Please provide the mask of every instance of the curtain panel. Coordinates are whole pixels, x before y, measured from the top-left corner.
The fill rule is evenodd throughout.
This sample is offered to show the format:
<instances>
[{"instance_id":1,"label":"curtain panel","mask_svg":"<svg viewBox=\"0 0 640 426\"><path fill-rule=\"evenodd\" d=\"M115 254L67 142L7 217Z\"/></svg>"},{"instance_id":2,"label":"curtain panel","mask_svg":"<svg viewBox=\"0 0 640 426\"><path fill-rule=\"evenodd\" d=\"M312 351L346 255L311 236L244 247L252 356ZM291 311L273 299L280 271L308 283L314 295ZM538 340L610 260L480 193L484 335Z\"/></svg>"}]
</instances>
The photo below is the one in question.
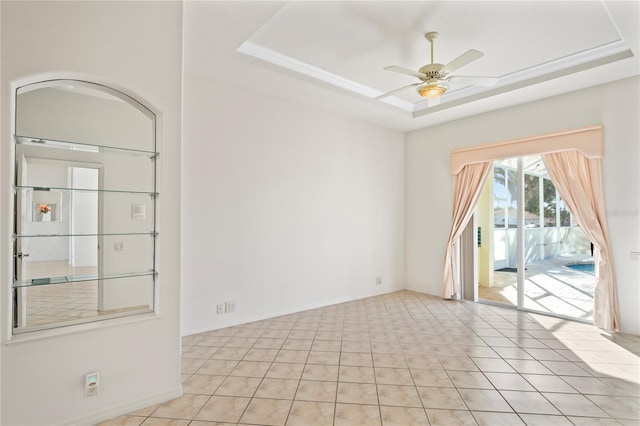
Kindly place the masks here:
<instances>
[{"instance_id":1,"label":"curtain panel","mask_svg":"<svg viewBox=\"0 0 640 426\"><path fill-rule=\"evenodd\" d=\"M597 158L588 158L576 150L571 151L543 154L542 157L550 177L568 208L575 216L581 228L596 248L596 275L597 279L594 291L594 325L609 330L619 331L619 309L606 215L604 205L604 194L602 184L601 159Z\"/></svg>"},{"instance_id":2,"label":"curtain panel","mask_svg":"<svg viewBox=\"0 0 640 426\"><path fill-rule=\"evenodd\" d=\"M487 161L472 164L468 164L463 167L460 172L454 175L453 212L450 232L446 248L444 264L443 297L447 300L460 291L460 286L456 275L457 265L455 253L455 244L467 225L472 216L477 205L480 194L486 179L492 167L493 161Z\"/></svg>"}]
</instances>

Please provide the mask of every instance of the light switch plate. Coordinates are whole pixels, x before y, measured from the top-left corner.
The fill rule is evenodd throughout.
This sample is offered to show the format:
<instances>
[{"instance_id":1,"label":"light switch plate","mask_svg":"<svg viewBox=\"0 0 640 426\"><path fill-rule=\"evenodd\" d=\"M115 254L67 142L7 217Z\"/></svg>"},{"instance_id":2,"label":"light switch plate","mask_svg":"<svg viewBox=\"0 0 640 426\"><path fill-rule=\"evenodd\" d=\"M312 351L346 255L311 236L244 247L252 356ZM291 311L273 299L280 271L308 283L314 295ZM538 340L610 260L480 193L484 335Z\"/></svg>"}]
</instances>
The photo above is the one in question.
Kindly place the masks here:
<instances>
[{"instance_id":1,"label":"light switch plate","mask_svg":"<svg viewBox=\"0 0 640 426\"><path fill-rule=\"evenodd\" d=\"M132 205L132 219L140 220L144 220L146 216L146 206L144 205Z\"/></svg>"},{"instance_id":2,"label":"light switch plate","mask_svg":"<svg viewBox=\"0 0 640 426\"><path fill-rule=\"evenodd\" d=\"M99 372L95 372L85 375L85 396L87 397L91 396L95 396L99 394Z\"/></svg>"}]
</instances>

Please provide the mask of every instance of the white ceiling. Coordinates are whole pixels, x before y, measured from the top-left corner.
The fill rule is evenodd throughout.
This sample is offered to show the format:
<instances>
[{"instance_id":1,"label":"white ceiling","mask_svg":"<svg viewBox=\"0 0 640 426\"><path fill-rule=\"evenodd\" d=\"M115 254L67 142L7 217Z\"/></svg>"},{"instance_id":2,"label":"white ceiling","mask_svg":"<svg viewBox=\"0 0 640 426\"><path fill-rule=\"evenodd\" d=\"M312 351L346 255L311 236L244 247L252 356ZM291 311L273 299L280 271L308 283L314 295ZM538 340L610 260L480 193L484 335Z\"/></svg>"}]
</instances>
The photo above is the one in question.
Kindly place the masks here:
<instances>
[{"instance_id":1,"label":"white ceiling","mask_svg":"<svg viewBox=\"0 0 640 426\"><path fill-rule=\"evenodd\" d=\"M640 74L640 2L562 1L436 1L398 2L368 1L272 2L217 1L213 2L185 2L184 25L185 72L364 120L402 131L406 131ZM430 31L440 32L435 44L434 62L446 64L471 48L479 50L486 56L452 73L460 75L500 77L495 87L453 87L441 97L440 105L430 106L412 88L380 101L372 99L381 94L418 81L413 77L382 70L385 66L396 65L415 70L430 62L430 47L423 35Z\"/></svg>"}]
</instances>

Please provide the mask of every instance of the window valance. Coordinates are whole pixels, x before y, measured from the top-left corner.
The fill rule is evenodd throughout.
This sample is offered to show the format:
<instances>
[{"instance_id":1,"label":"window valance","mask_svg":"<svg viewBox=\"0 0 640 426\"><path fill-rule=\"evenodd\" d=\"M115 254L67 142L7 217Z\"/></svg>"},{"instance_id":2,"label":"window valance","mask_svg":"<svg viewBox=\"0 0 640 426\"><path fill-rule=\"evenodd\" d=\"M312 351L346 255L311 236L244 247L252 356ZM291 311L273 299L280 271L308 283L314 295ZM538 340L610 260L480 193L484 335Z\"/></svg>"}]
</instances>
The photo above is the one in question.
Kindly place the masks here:
<instances>
[{"instance_id":1,"label":"window valance","mask_svg":"<svg viewBox=\"0 0 640 426\"><path fill-rule=\"evenodd\" d=\"M515 140L452 150L450 157L452 175L458 174L465 165L522 156L577 150L588 158L602 158L604 154L604 134L602 125L572 130Z\"/></svg>"}]
</instances>

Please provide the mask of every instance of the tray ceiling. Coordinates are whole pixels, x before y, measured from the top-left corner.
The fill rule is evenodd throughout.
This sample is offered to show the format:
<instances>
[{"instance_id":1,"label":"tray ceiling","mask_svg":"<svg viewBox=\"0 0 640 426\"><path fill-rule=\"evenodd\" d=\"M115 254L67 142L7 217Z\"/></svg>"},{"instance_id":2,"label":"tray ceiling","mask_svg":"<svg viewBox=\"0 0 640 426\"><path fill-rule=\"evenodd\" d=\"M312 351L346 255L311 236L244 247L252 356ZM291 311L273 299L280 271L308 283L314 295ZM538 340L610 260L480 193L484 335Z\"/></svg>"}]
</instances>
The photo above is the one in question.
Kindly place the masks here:
<instances>
[{"instance_id":1,"label":"tray ceiling","mask_svg":"<svg viewBox=\"0 0 640 426\"><path fill-rule=\"evenodd\" d=\"M389 127L407 130L454 118L557 94L638 74L638 2L562 1L488 2L484 1L358 2L345 1L309 2L185 2L185 71L202 76L380 123ZM445 64L472 48L484 52L484 57L456 71L454 75L500 77L494 87L453 87L441 97L439 105L430 104L411 88L381 101L372 99L381 94L418 81L414 77L385 71L384 66L396 65L415 70L430 62L430 47L423 34L438 30L433 61Z\"/></svg>"}]
</instances>

